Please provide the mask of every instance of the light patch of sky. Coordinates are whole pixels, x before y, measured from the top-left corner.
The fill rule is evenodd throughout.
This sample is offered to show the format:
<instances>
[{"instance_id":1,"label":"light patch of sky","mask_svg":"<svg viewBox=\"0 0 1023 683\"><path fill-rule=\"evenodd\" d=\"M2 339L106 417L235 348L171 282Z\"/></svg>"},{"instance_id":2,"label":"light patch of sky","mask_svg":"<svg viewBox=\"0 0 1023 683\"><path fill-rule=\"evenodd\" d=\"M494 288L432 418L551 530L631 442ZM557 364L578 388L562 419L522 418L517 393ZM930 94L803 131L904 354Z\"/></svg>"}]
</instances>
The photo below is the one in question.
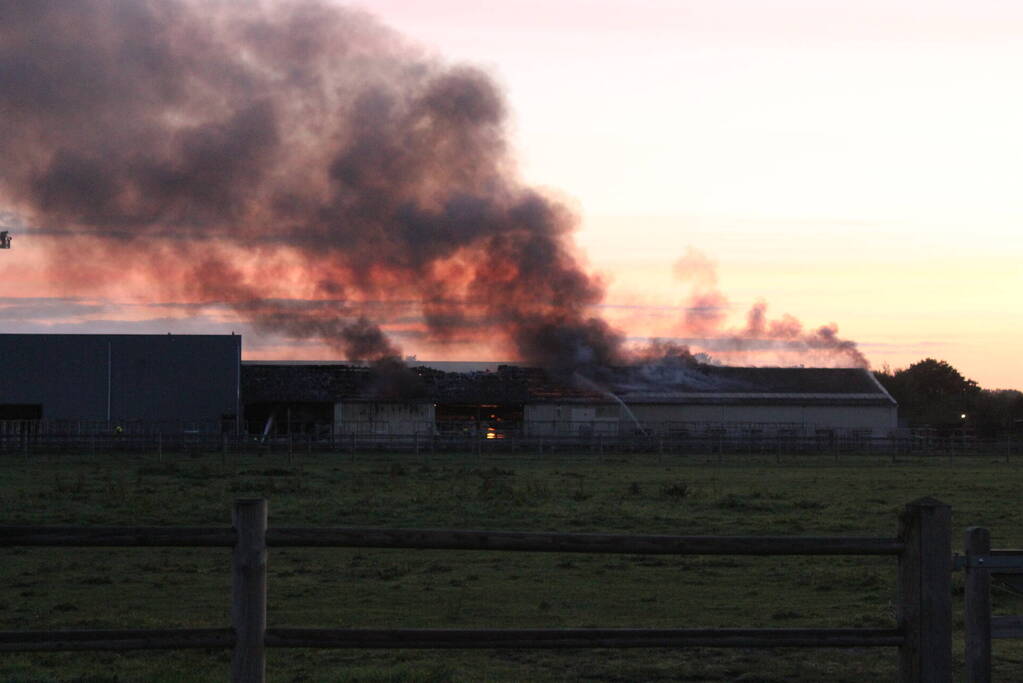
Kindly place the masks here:
<instances>
[{"instance_id":1,"label":"light patch of sky","mask_svg":"<svg viewBox=\"0 0 1023 683\"><path fill-rule=\"evenodd\" d=\"M446 59L483 65L507 91L514 141L524 178L569 198L581 215L577 241L593 267L609 275L609 303L670 305L685 299L685 288L671 276L671 265L691 244L718 260L720 281L738 316L757 298L767 299L774 313L790 312L811 326L836 320L844 333L867 344L874 363L915 361L890 349L937 349L965 372L992 386L1023 385L1023 372L1004 350L1023 344L1020 258L1023 254L1023 195L1018 190L1023 172L1023 91L1016 86L1023 63L1023 3L995 1L845 0L575 0L500 2L375 0L370 11Z\"/></svg>"}]
</instances>

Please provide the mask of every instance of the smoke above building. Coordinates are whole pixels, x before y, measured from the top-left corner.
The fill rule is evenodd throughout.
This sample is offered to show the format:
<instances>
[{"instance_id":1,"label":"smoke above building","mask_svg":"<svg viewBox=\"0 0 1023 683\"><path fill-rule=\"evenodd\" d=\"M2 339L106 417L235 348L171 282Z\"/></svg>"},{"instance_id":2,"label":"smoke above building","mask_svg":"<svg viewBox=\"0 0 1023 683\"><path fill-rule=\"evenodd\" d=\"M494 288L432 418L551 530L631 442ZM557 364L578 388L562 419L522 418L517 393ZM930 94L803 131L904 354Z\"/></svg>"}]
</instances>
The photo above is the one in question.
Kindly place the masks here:
<instances>
[{"instance_id":1,"label":"smoke above building","mask_svg":"<svg viewBox=\"0 0 1023 683\"><path fill-rule=\"evenodd\" d=\"M685 313L677 324L676 333L714 355L737 362L775 361L781 364L800 362L812 365L835 365L867 368L870 364L854 342L838 337L838 326L833 323L808 330L794 316L787 314L775 319L768 317L768 304L762 300L757 301L746 311L744 327L730 327L727 323L727 312L733 305L718 285L716 262L691 246L673 267L677 278L690 284L690 297L684 304Z\"/></svg>"},{"instance_id":2,"label":"smoke above building","mask_svg":"<svg viewBox=\"0 0 1023 683\"><path fill-rule=\"evenodd\" d=\"M496 343L521 360L571 374L618 366L669 348L629 350L623 333L594 312L605 295L601 278L585 269L571 241L578 219L566 206L520 180L507 144L505 99L492 80L479 69L442 63L366 14L322 0L238 1L220 0L39 0L0 3L0 150L0 209L16 213L46 243L52 275L80 294L128 284L160 297L229 306L259 329L324 341L345 357L385 363L402 353L383 329L438 344ZM713 283L701 282L690 328L708 334L720 332L720 294ZM767 336L801 344L811 337L767 322L753 313L743 340ZM833 328L822 328L810 335L834 346L841 363L863 363L854 345L836 338ZM684 347L670 346L670 356L686 356Z\"/></svg>"}]
</instances>

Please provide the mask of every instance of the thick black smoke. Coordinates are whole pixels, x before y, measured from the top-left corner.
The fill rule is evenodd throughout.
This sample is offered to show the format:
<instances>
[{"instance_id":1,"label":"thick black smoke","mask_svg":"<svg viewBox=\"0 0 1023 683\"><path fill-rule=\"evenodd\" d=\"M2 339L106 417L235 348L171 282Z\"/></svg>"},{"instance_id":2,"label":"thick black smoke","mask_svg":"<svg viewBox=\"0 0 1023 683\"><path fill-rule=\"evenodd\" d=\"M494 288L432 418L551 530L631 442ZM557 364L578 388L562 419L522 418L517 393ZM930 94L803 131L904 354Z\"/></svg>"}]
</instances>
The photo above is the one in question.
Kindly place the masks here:
<instances>
[{"instance_id":1,"label":"thick black smoke","mask_svg":"<svg viewBox=\"0 0 1023 683\"><path fill-rule=\"evenodd\" d=\"M442 341L502 338L525 359L545 364L605 364L619 360L620 336L585 311L603 297L602 286L581 268L570 249L571 213L518 181L505 144L505 103L489 77L475 69L440 65L367 16L318 0L268 2L161 0L0 1L0 108L4 113L0 191L3 202L33 223L75 233L74 243L55 242L52 261L76 287L102 286L122 272L145 278L163 291L231 304L259 325L299 336L321 337L352 357L377 359L399 352L366 316L365 303L412 302L426 323L422 335ZM335 306L292 306L284 298L346 302Z\"/></svg>"},{"instance_id":2,"label":"thick black smoke","mask_svg":"<svg viewBox=\"0 0 1023 683\"><path fill-rule=\"evenodd\" d=\"M582 268L571 247L575 218L565 207L519 182L507 147L504 99L489 77L476 69L442 64L364 14L321 0L0 0L0 210L14 211L28 224L46 227L54 276L80 294L129 282L192 301L229 304L258 326L298 337L322 338L350 358L381 361L401 354L378 324L405 320L407 332L436 343L501 342L522 360L570 372L624 363L623 335L588 311L603 299L603 284Z\"/></svg>"}]
</instances>

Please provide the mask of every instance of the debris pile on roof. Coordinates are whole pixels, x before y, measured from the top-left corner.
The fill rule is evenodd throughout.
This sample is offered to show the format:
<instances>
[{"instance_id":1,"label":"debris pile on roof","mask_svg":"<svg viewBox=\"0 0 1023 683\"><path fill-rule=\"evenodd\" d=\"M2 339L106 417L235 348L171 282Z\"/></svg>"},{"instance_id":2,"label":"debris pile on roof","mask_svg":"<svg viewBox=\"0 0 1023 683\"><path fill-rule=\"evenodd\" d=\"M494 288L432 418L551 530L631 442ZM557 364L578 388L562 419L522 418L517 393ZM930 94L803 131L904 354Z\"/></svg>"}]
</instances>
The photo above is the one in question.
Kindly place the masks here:
<instances>
[{"instance_id":1,"label":"debris pile on roof","mask_svg":"<svg viewBox=\"0 0 1023 683\"><path fill-rule=\"evenodd\" d=\"M857 369L755 367L734 367L694 364L616 368L598 384L581 377L559 382L543 369L503 365L494 372L446 372L423 366L411 368L399 365L370 367L334 364L280 364L262 363L242 363L242 392L245 402L281 401L302 402L371 401L416 401L452 404L521 404L529 402L606 402L615 400L612 394L630 402L672 401L687 398L723 399L789 397L892 401L868 371Z\"/></svg>"}]
</instances>

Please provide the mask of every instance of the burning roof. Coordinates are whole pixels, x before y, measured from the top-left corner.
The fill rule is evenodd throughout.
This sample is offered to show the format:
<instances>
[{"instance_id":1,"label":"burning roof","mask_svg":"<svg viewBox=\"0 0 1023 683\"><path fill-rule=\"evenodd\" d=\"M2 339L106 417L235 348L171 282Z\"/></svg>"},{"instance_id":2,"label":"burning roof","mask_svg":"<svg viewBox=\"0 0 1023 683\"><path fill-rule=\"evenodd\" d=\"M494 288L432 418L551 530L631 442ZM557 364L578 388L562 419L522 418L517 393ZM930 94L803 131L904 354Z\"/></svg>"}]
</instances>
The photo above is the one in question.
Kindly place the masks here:
<instances>
[{"instance_id":1,"label":"burning roof","mask_svg":"<svg viewBox=\"0 0 1023 683\"><path fill-rule=\"evenodd\" d=\"M784 399L894 402L868 371L862 369L737 367L691 364L681 367L632 366L615 368L601 385L580 377L564 381L539 368L502 365L494 372L446 372L425 367L404 368L398 373L377 367L342 364L306 364L261 361L242 364L242 390L244 402L273 401L304 401L333 402L341 400L419 402L458 404L486 403L517 404L545 402L614 402L614 395L627 402L674 402L698 400L765 401Z\"/></svg>"}]
</instances>

